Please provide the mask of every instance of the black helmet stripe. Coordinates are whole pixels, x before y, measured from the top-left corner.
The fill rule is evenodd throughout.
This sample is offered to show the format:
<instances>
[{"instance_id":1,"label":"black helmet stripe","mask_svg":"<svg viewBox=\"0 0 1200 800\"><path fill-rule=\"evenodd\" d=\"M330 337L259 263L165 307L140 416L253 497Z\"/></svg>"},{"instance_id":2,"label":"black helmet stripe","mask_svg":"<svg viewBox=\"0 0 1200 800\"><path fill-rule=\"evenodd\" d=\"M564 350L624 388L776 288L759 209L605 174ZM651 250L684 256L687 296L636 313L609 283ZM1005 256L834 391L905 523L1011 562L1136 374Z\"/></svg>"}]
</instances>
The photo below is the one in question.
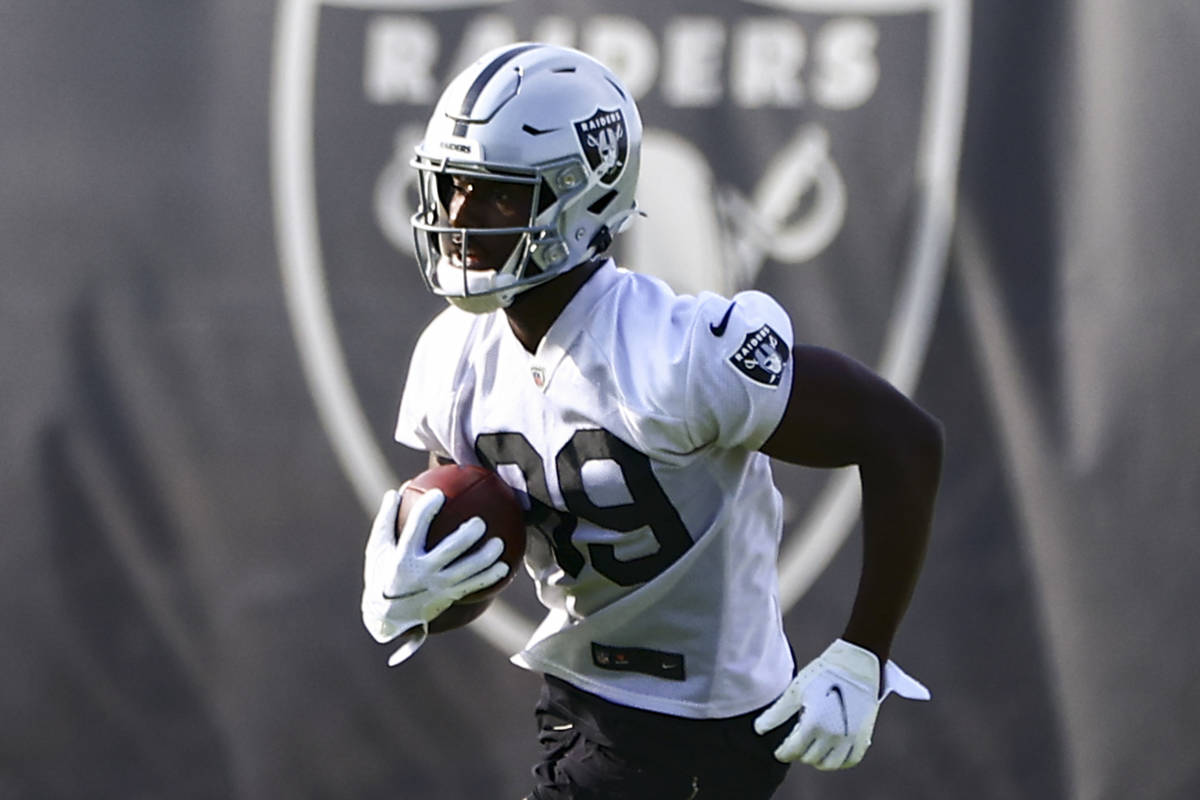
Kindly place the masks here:
<instances>
[{"instance_id":1,"label":"black helmet stripe","mask_svg":"<svg viewBox=\"0 0 1200 800\"><path fill-rule=\"evenodd\" d=\"M485 68L481 71L467 91L454 130L454 136L466 136L468 121L479 96L490 80L501 68L508 61L524 52L542 46L538 44L527 44L513 47L500 54Z\"/></svg>"}]
</instances>

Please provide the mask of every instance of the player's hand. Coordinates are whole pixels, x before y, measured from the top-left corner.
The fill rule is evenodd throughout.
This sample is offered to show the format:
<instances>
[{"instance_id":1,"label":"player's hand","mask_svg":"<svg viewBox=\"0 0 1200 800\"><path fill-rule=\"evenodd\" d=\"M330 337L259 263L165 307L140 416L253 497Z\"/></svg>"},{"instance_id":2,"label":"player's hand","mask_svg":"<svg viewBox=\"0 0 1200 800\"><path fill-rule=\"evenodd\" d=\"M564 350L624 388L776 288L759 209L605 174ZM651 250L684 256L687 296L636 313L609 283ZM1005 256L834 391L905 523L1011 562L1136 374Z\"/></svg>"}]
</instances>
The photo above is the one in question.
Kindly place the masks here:
<instances>
[{"instance_id":1,"label":"player's hand","mask_svg":"<svg viewBox=\"0 0 1200 800\"><path fill-rule=\"evenodd\" d=\"M753 725L760 735L776 728L799 711L799 718L792 731L773 753L782 762L800 761L825 771L851 767L860 762L870 744L879 704L891 692L910 699L929 700L930 694L924 686L903 672L894 662L888 661L883 674L884 688L880 691L880 669L878 659L871 651L838 639L796 676L780 698L757 717Z\"/></svg>"},{"instance_id":2,"label":"player's hand","mask_svg":"<svg viewBox=\"0 0 1200 800\"><path fill-rule=\"evenodd\" d=\"M424 493L412 508L398 537L394 534L402 491L390 490L385 493L366 546L362 611L364 626L379 643L386 643L400 637L403 641L387 663L393 666L407 659L424 643L430 622L459 599L492 585L508 574L509 566L499 559L504 545L499 538L491 538L476 552L456 560L486 534L486 524L477 516L462 524L427 552L424 545L429 527L445 500L443 492L435 489Z\"/></svg>"}]
</instances>

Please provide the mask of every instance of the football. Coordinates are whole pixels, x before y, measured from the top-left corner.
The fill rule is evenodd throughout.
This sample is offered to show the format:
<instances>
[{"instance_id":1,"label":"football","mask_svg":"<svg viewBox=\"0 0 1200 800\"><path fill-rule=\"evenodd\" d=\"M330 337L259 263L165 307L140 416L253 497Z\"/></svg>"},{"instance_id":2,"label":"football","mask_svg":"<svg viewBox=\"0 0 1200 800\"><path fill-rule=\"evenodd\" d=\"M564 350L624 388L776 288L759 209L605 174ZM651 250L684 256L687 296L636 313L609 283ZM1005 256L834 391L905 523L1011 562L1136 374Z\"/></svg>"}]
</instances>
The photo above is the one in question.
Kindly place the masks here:
<instances>
[{"instance_id":1,"label":"football","mask_svg":"<svg viewBox=\"0 0 1200 800\"><path fill-rule=\"evenodd\" d=\"M473 552L491 537L498 537L505 544L500 559L509 565L510 572L498 583L463 598L432 621L428 628L433 634L459 627L472 621L482 614L494 598L513 580L524 556L526 537L522 506L515 493L496 473L479 466L449 464L435 467L419 474L408 483L403 493L397 519L397 536L402 528L409 511L420 496L429 490L440 489L447 499L434 518L426 537L425 546L430 549L468 520L478 515L488 525L485 536L463 555Z\"/></svg>"}]
</instances>

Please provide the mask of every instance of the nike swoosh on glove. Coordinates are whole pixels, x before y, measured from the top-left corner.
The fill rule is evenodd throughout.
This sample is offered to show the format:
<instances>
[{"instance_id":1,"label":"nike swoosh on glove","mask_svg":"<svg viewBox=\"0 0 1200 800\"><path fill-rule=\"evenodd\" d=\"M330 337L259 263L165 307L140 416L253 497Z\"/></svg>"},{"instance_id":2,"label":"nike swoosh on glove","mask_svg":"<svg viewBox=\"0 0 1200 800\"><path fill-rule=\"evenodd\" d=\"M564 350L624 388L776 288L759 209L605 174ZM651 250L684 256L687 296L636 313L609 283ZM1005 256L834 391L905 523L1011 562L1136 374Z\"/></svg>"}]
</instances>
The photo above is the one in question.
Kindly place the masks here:
<instances>
[{"instance_id":1,"label":"nike swoosh on glove","mask_svg":"<svg viewBox=\"0 0 1200 800\"><path fill-rule=\"evenodd\" d=\"M798 673L778 700L766 709L755 719L754 728L760 735L776 728L799 711L799 718L792 731L773 753L780 762L799 761L823 770L833 770L851 767L859 763L868 750L880 703L891 693L910 699L929 700L929 690L889 660L883 672L884 688L880 691L880 671L878 658L870 651L838 638L819 656Z\"/></svg>"},{"instance_id":2,"label":"nike swoosh on glove","mask_svg":"<svg viewBox=\"0 0 1200 800\"><path fill-rule=\"evenodd\" d=\"M499 538L492 537L475 553L459 558L486 534L486 524L478 516L466 521L427 552L424 545L430 525L445 501L444 492L434 489L424 493L413 506L398 537L394 534L402 491L390 490L384 495L366 546L364 569L364 587L361 606L364 625L378 643L387 643L399 638L400 646L389 659L389 666L395 666L413 655L428 637L428 623L459 599L496 583L509 573L509 565L499 560L504 544Z\"/></svg>"}]
</instances>

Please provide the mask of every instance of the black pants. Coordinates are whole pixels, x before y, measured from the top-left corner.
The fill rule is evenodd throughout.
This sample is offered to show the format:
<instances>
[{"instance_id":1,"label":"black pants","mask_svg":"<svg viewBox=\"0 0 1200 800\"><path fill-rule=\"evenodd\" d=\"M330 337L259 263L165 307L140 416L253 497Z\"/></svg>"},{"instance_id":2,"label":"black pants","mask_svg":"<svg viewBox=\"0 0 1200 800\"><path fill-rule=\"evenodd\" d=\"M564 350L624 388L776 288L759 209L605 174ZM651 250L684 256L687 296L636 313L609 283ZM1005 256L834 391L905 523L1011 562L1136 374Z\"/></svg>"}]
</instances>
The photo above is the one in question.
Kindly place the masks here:
<instances>
[{"instance_id":1,"label":"black pants","mask_svg":"<svg viewBox=\"0 0 1200 800\"><path fill-rule=\"evenodd\" d=\"M529 800L767 800L783 781L789 766L774 759L772 752L790 731L794 720L760 737L753 729L753 721L760 710L730 718L697 720L645 711L611 703L548 675L536 711L543 760L532 770L536 784Z\"/></svg>"}]
</instances>

